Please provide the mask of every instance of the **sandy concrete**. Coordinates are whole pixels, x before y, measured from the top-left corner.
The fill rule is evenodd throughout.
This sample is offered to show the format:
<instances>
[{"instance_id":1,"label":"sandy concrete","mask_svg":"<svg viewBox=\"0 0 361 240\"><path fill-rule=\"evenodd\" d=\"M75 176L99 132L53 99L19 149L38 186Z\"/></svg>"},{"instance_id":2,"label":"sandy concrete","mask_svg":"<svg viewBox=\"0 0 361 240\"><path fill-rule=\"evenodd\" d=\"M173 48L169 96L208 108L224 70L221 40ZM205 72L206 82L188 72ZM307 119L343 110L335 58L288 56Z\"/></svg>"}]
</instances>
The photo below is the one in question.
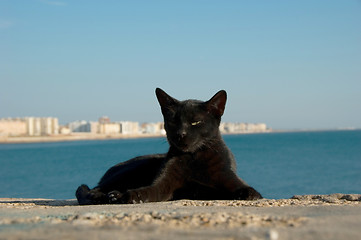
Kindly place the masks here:
<instances>
[{"instance_id":1,"label":"sandy concrete","mask_svg":"<svg viewBox=\"0 0 361 240\"><path fill-rule=\"evenodd\" d=\"M194 201L184 200L171 202L149 203L129 205L112 205L78 206L75 200L19 199L0 199L0 239L161 239L268 239L361 239L361 195L332 194L328 195L296 196L292 199L285 199L277 200L267 199L255 201Z\"/></svg>"}]
</instances>

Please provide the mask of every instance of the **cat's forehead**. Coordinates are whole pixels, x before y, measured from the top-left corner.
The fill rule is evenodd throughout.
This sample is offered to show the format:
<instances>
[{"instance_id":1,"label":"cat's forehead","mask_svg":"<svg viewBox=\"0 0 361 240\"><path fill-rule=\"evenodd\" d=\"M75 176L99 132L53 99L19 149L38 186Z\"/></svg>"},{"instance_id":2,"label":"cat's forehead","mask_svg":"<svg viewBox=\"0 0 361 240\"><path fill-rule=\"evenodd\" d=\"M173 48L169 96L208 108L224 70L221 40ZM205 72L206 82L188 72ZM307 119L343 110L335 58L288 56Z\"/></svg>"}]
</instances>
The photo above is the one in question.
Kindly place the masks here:
<instances>
[{"instance_id":1,"label":"cat's forehead","mask_svg":"<svg viewBox=\"0 0 361 240\"><path fill-rule=\"evenodd\" d=\"M188 100L182 101L180 103L180 107L181 107L188 110L196 109L202 107L204 104L204 102L199 100L195 100L191 99L192 100Z\"/></svg>"},{"instance_id":2,"label":"cat's forehead","mask_svg":"<svg viewBox=\"0 0 361 240\"><path fill-rule=\"evenodd\" d=\"M193 99L189 99L189 100L180 101L180 104L187 106L195 106L202 105L205 103L202 101Z\"/></svg>"},{"instance_id":3,"label":"cat's forehead","mask_svg":"<svg viewBox=\"0 0 361 240\"><path fill-rule=\"evenodd\" d=\"M194 115L202 113L205 109L205 107L204 102L197 100L186 100L180 102L178 110L180 111L179 113L183 115Z\"/></svg>"}]
</instances>

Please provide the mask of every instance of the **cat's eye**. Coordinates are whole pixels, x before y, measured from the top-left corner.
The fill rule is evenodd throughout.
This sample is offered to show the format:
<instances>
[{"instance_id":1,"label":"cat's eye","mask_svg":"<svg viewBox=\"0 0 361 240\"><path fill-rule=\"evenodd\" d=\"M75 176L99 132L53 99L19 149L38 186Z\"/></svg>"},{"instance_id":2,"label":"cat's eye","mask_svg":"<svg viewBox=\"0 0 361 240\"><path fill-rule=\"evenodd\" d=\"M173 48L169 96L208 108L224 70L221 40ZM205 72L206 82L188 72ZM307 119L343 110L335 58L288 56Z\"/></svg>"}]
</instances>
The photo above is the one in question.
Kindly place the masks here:
<instances>
[{"instance_id":1,"label":"cat's eye","mask_svg":"<svg viewBox=\"0 0 361 240\"><path fill-rule=\"evenodd\" d=\"M194 126L195 126L201 123L203 121L195 121L197 122L192 122L191 125Z\"/></svg>"}]
</instances>

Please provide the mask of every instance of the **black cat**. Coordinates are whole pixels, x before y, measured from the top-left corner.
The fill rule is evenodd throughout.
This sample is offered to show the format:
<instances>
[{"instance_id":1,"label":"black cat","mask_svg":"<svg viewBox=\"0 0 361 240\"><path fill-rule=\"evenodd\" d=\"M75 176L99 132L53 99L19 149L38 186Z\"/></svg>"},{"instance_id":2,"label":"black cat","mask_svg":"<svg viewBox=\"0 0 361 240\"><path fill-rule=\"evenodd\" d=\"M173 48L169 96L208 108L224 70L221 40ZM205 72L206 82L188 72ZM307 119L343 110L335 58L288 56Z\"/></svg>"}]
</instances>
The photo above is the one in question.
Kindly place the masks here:
<instances>
[{"instance_id":1,"label":"black cat","mask_svg":"<svg viewBox=\"0 0 361 240\"><path fill-rule=\"evenodd\" d=\"M218 127L225 108L227 96L225 91L221 90L208 101L204 102L195 100L178 101L157 87L156 95L160 104L164 120L167 137L170 147L168 153L138 157L116 165L109 169L101 179L97 187L90 190L87 185L82 185L77 189L76 194L79 204L132 203L164 201L182 199L205 200L253 200L262 198L261 194L247 184L236 175L236 166L234 157L223 141Z\"/></svg>"}]
</instances>

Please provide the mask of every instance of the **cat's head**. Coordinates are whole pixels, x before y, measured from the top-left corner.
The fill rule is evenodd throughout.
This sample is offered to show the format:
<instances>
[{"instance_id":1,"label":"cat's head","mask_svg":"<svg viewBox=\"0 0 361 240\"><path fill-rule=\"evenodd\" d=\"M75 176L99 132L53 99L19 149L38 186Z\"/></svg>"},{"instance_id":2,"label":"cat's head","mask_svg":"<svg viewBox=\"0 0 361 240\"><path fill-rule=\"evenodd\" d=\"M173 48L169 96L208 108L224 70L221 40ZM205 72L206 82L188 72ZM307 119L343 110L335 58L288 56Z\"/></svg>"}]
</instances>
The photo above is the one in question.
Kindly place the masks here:
<instances>
[{"instance_id":1,"label":"cat's head","mask_svg":"<svg viewBox=\"0 0 361 240\"><path fill-rule=\"evenodd\" d=\"M227 96L226 92L222 90L217 93L209 100L205 102L197 100L190 100L180 101L170 96L161 89L157 88L156 93L162 112L164 119L165 129L167 133L167 138L170 145L184 152L193 152L202 147L208 145L217 138L219 137L219 126L221 118L224 112Z\"/></svg>"}]
</instances>

